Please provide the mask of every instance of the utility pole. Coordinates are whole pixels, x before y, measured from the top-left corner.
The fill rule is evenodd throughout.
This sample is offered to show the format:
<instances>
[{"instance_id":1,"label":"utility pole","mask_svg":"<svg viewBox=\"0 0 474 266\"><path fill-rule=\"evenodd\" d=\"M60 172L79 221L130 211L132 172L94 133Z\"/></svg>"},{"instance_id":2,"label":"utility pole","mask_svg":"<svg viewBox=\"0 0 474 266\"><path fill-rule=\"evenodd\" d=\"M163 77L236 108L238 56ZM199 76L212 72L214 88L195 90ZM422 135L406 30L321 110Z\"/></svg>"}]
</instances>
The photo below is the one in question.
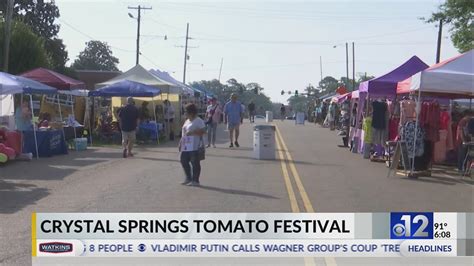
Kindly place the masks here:
<instances>
[{"instance_id":1,"label":"utility pole","mask_svg":"<svg viewBox=\"0 0 474 266\"><path fill-rule=\"evenodd\" d=\"M134 9L138 10L137 23L137 31L136 50L136 65L140 64L139 63L140 47L140 33L141 15L141 11L144 10L150 10L153 8L151 7L143 7L139 5L136 7L130 7L129 5L128 9ZM130 18L134 18L133 15L129 13Z\"/></svg>"},{"instance_id":2,"label":"utility pole","mask_svg":"<svg viewBox=\"0 0 474 266\"><path fill-rule=\"evenodd\" d=\"M221 75L223 64L223 58L221 58L221 62L220 67L218 80L220 84Z\"/></svg>"},{"instance_id":3,"label":"utility pole","mask_svg":"<svg viewBox=\"0 0 474 266\"><path fill-rule=\"evenodd\" d=\"M322 56L320 56L320 81L324 80L323 79L322 63Z\"/></svg>"},{"instance_id":4,"label":"utility pole","mask_svg":"<svg viewBox=\"0 0 474 266\"><path fill-rule=\"evenodd\" d=\"M353 83L352 91L356 90L355 85L355 45L353 41L352 44L352 48L353 70L353 78L352 85Z\"/></svg>"},{"instance_id":5,"label":"utility pole","mask_svg":"<svg viewBox=\"0 0 474 266\"><path fill-rule=\"evenodd\" d=\"M439 63L440 61L441 44L442 36L442 29L443 21L441 18L439 22L439 27L437 43L437 48L436 59L436 63Z\"/></svg>"},{"instance_id":6,"label":"utility pole","mask_svg":"<svg viewBox=\"0 0 474 266\"><path fill-rule=\"evenodd\" d=\"M346 47L346 79L347 77L346 86L346 90L349 84L349 61L348 48L348 44L347 42L345 43Z\"/></svg>"},{"instance_id":7,"label":"utility pole","mask_svg":"<svg viewBox=\"0 0 474 266\"><path fill-rule=\"evenodd\" d=\"M186 80L186 69L188 56L187 53L188 46L189 34L189 23L187 23L186 35L185 46L184 63L183 80L183 84L185 84Z\"/></svg>"},{"instance_id":8,"label":"utility pole","mask_svg":"<svg viewBox=\"0 0 474 266\"><path fill-rule=\"evenodd\" d=\"M5 21L4 52L4 57L3 68L4 72L8 72L9 58L9 51L11 35L11 30L12 18L13 12L14 0L7 0L6 14Z\"/></svg>"}]
</instances>

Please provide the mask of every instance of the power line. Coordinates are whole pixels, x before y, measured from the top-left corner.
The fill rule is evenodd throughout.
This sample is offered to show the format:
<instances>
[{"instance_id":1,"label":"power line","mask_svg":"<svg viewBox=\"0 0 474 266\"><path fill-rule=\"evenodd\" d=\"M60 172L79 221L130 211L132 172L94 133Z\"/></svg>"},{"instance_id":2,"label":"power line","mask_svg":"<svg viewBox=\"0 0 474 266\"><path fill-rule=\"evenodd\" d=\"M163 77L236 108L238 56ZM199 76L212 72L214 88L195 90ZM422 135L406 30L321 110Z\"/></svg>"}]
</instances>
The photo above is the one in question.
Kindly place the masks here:
<instances>
[{"instance_id":1,"label":"power line","mask_svg":"<svg viewBox=\"0 0 474 266\"><path fill-rule=\"evenodd\" d=\"M60 22L66 25L75 31L79 33L87 38L91 41L95 40L99 40L83 32L72 25L68 23L62 19L59 19ZM110 47L121 51L128 52L134 52L136 51L124 49L110 45L110 44L107 45Z\"/></svg>"}]
</instances>

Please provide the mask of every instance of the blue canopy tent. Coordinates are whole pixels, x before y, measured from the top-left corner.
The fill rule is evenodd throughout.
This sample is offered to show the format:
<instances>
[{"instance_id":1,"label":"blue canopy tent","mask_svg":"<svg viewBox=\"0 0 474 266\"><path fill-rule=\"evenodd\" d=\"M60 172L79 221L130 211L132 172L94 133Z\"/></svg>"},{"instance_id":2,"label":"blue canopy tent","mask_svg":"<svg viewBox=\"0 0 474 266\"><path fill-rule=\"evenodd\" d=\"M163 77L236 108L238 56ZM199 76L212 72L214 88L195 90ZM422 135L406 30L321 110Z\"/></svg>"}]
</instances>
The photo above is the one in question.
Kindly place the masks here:
<instances>
[{"instance_id":1,"label":"blue canopy tent","mask_svg":"<svg viewBox=\"0 0 474 266\"><path fill-rule=\"evenodd\" d=\"M19 76L12 75L4 72L0 72L0 95L11 94L28 94L30 97L30 102L31 110L33 110L32 94L57 94L57 89L33 80ZM36 157L39 158L38 145L36 130L34 126L33 127L35 141Z\"/></svg>"},{"instance_id":2,"label":"blue canopy tent","mask_svg":"<svg viewBox=\"0 0 474 266\"><path fill-rule=\"evenodd\" d=\"M89 97L154 97L161 94L161 90L155 87L143 84L138 82L127 80L124 80L117 82L95 90L89 92ZM157 120L156 113L157 112L153 111L156 125L156 129L158 133L158 125ZM155 104L153 100L153 110L155 110ZM159 139L157 136L157 140L159 143Z\"/></svg>"}]
</instances>

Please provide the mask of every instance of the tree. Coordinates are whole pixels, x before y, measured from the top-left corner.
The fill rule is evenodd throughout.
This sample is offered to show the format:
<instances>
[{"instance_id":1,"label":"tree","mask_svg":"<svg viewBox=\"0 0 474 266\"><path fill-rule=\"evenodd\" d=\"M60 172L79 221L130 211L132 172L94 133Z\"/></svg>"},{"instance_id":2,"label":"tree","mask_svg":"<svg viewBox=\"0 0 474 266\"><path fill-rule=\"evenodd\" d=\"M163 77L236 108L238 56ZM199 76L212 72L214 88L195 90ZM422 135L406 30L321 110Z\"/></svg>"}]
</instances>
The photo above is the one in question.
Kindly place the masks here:
<instances>
[{"instance_id":1,"label":"tree","mask_svg":"<svg viewBox=\"0 0 474 266\"><path fill-rule=\"evenodd\" d=\"M473 16L474 12L474 1L470 0L446 0L446 2L440 5L438 12L432 14L432 15L429 19L425 20L430 23L434 23L441 20L445 23L450 24L451 39L455 47L462 53L470 50L474 48L474 20Z\"/></svg>"},{"instance_id":2,"label":"tree","mask_svg":"<svg viewBox=\"0 0 474 266\"><path fill-rule=\"evenodd\" d=\"M12 24L9 60L9 72L13 74L18 74L39 67L50 68L52 59L45 49L43 38L35 35L29 27L23 23L15 20ZM4 33L4 23L0 23L0 32ZM4 44L4 35L0 34L0 43ZM3 62L3 48L0 53L0 62Z\"/></svg>"},{"instance_id":3,"label":"tree","mask_svg":"<svg viewBox=\"0 0 474 266\"><path fill-rule=\"evenodd\" d=\"M217 97L220 102L225 102L229 100L231 94L241 92L238 96L239 97L239 101L247 105L252 101L254 102L258 114L263 114L264 111L272 110L272 103L269 98L263 93L264 89L262 86L257 83L253 82L247 84L239 83L236 79L232 78L227 81L227 84L222 84L216 79L208 81L204 80L197 82L193 82L189 84L193 87L205 89L213 93ZM255 93L255 90L258 90L258 94Z\"/></svg>"},{"instance_id":4,"label":"tree","mask_svg":"<svg viewBox=\"0 0 474 266\"><path fill-rule=\"evenodd\" d=\"M113 56L110 48L107 43L99 41L90 41L86 43L86 48L79 55L72 65L72 68L79 70L90 70L113 71L118 71L117 64L119 63L119 59Z\"/></svg>"},{"instance_id":5,"label":"tree","mask_svg":"<svg viewBox=\"0 0 474 266\"><path fill-rule=\"evenodd\" d=\"M320 94L325 94L333 92L338 88L339 84L338 80L331 76L325 76L319 83Z\"/></svg>"},{"instance_id":6,"label":"tree","mask_svg":"<svg viewBox=\"0 0 474 266\"><path fill-rule=\"evenodd\" d=\"M308 95L315 95L317 94L317 90L312 84L308 84L308 85L305 89L305 93Z\"/></svg>"},{"instance_id":7,"label":"tree","mask_svg":"<svg viewBox=\"0 0 474 266\"><path fill-rule=\"evenodd\" d=\"M68 54L64 45L62 39L57 38L60 26L56 24L56 20L60 15L58 7L55 5L54 1L34 0L15 0L14 6L13 19L21 21L30 27L33 33L44 38L44 45L49 54L51 59L51 63L50 67L59 72L64 73L65 71L65 65L68 60ZM6 10L6 1L0 1L0 12L1 10L4 14Z\"/></svg>"}]
</instances>

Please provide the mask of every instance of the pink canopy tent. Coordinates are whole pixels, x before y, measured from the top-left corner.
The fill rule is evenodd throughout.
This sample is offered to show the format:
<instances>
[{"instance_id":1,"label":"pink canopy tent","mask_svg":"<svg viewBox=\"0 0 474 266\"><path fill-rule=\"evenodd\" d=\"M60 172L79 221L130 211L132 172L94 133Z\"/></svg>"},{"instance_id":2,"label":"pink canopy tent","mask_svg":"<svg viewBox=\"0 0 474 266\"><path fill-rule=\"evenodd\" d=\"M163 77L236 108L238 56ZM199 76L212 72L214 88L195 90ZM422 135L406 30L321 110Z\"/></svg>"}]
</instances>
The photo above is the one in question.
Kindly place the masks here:
<instances>
[{"instance_id":1,"label":"pink canopy tent","mask_svg":"<svg viewBox=\"0 0 474 266\"><path fill-rule=\"evenodd\" d=\"M64 75L48 69L44 68L37 68L24 73L20 75L22 76L39 82L61 90L85 89L85 83L71 78Z\"/></svg>"},{"instance_id":2,"label":"pink canopy tent","mask_svg":"<svg viewBox=\"0 0 474 266\"><path fill-rule=\"evenodd\" d=\"M352 95L352 92L349 92L341 95L339 95L335 97L335 101L338 103L341 103L348 99L351 99Z\"/></svg>"}]
</instances>

